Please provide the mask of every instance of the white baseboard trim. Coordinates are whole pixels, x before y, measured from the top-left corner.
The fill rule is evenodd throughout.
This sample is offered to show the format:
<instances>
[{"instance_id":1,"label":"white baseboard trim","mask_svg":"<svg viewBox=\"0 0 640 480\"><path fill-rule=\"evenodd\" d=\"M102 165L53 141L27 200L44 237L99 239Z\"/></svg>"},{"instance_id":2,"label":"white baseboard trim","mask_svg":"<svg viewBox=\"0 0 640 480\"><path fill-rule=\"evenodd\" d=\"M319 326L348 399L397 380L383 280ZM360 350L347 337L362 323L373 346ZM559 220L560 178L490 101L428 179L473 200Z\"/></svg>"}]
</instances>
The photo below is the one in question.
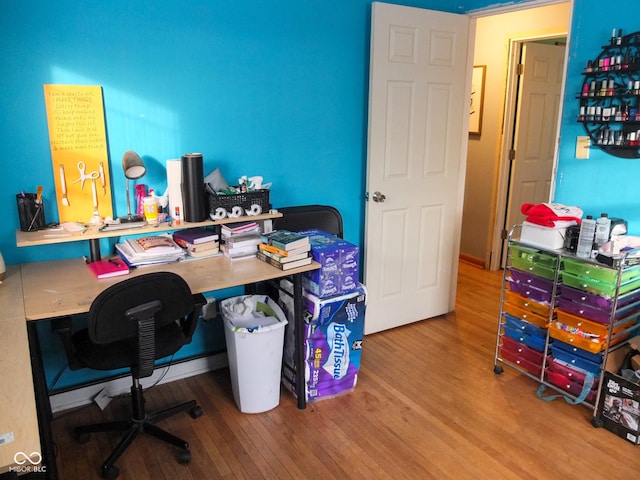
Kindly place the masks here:
<instances>
[{"instance_id":1,"label":"white baseboard trim","mask_svg":"<svg viewBox=\"0 0 640 480\"><path fill-rule=\"evenodd\" d=\"M52 412L55 413L93 403L94 399L103 389L107 390L109 396L113 397L130 392L131 384L131 377L123 377L57 394L49 396ZM140 384L144 387L157 383L161 384L204 373L228 366L227 353L220 353L214 355L174 364L169 367L165 375L166 367L159 367L152 376L141 380ZM164 375L163 380L158 381Z\"/></svg>"}]
</instances>

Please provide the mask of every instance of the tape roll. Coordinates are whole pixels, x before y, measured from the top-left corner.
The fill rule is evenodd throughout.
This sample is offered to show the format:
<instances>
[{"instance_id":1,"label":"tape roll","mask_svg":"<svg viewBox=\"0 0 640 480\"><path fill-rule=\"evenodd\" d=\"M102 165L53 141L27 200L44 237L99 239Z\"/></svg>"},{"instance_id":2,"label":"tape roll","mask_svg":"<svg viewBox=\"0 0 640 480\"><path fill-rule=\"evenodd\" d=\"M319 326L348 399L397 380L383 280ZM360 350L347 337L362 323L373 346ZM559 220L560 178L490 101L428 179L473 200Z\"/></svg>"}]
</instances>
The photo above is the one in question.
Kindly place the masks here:
<instances>
[{"instance_id":1,"label":"tape roll","mask_svg":"<svg viewBox=\"0 0 640 480\"><path fill-rule=\"evenodd\" d=\"M227 216L227 212L224 208L220 207L216 208L214 213L212 216L213 219L216 220L222 219L226 217Z\"/></svg>"},{"instance_id":2,"label":"tape roll","mask_svg":"<svg viewBox=\"0 0 640 480\"><path fill-rule=\"evenodd\" d=\"M251 216L256 216L261 214L262 213L262 209L260 205L256 204L252 204L250 209L245 209L245 211L246 215Z\"/></svg>"},{"instance_id":3,"label":"tape roll","mask_svg":"<svg viewBox=\"0 0 640 480\"><path fill-rule=\"evenodd\" d=\"M239 217L243 215L243 211L242 207L238 206L234 206L233 208L232 206L232 211L229 213L228 211L228 217L230 218L234 218Z\"/></svg>"}]
</instances>

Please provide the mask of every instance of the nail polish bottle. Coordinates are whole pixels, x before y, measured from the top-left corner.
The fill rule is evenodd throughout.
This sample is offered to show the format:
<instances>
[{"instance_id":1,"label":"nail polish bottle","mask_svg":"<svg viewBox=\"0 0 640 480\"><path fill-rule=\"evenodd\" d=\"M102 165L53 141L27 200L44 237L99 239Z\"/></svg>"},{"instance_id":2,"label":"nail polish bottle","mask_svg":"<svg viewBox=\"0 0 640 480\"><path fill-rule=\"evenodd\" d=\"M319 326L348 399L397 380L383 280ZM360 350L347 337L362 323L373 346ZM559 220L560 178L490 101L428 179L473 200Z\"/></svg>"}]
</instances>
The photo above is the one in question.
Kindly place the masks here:
<instances>
[{"instance_id":1,"label":"nail polish bottle","mask_svg":"<svg viewBox=\"0 0 640 480\"><path fill-rule=\"evenodd\" d=\"M585 119L585 106L580 106L580 109L578 117L578 121L584 121Z\"/></svg>"},{"instance_id":2,"label":"nail polish bottle","mask_svg":"<svg viewBox=\"0 0 640 480\"><path fill-rule=\"evenodd\" d=\"M616 34L616 30L615 27L612 31L611 40L610 39L611 45L614 45L616 42L617 35Z\"/></svg>"},{"instance_id":3,"label":"nail polish bottle","mask_svg":"<svg viewBox=\"0 0 640 480\"><path fill-rule=\"evenodd\" d=\"M588 83L584 83L582 90L582 96L584 97L589 96L589 89L590 91L589 85ZM632 83L630 80L631 86L629 89L631 91Z\"/></svg>"},{"instance_id":4,"label":"nail polish bottle","mask_svg":"<svg viewBox=\"0 0 640 480\"><path fill-rule=\"evenodd\" d=\"M613 96L615 92L614 81L615 80L611 79L608 81L607 92L607 96Z\"/></svg>"},{"instance_id":5,"label":"nail polish bottle","mask_svg":"<svg viewBox=\"0 0 640 480\"><path fill-rule=\"evenodd\" d=\"M622 38L623 30L621 29L618 30L618 35L616 39L616 45L622 45L623 41Z\"/></svg>"}]
</instances>

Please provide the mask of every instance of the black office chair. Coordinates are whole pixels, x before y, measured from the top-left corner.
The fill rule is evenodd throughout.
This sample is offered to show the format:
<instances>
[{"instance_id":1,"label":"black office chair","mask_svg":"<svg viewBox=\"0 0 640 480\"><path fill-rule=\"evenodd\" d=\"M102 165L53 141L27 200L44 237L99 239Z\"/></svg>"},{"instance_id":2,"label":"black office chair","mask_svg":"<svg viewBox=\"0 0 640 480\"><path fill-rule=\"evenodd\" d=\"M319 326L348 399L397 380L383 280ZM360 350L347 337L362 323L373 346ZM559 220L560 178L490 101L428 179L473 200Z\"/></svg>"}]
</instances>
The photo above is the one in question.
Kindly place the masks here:
<instances>
[{"instance_id":1,"label":"black office chair","mask_svg":"<svg viewBox=\"0 0 640 480\"><path fill-rule=\"evenodd\" d=\"M282 229L293 231L312 229L316 228L343 238L343 223L341 214L337 209L331 206L321 205L304 205L302 206L296 206L282 207L277 210L284 216L273 220L273 230Z\"/></svg>"},{"instance_id":2,"label":"black office chair","mask_svg":"<svg viewBox=\"0 0 640 480\"><path fill-rule=\"evenodd\" d=\"M53 328L61 334L71 369L88 368L99 370L111 370L127 367L131 368L132 384L131 391L132 417L127 420L77 427L74 431L76 439L81 443L87 442L93 432L126 431L125 435L101 467L103 478L115 479L120 472L114 464L138 434L147 433L181 449L179 463L188 463L191 457L188 443L156 426L155 422L181 412L189 412L194 419L202 415L202 410L194 400L150 414L145 413L143 391L138 379L151 376L155 367L155 360L174 354L184 345L190 344L202 307L207 302L202 294L193 295L185 281L178 275L168 272L155 272L127 279L108 288L95 298L89 311L88 328L78 331L72 335L70 321L58 320Z\"/></svg>"}]
</instances>

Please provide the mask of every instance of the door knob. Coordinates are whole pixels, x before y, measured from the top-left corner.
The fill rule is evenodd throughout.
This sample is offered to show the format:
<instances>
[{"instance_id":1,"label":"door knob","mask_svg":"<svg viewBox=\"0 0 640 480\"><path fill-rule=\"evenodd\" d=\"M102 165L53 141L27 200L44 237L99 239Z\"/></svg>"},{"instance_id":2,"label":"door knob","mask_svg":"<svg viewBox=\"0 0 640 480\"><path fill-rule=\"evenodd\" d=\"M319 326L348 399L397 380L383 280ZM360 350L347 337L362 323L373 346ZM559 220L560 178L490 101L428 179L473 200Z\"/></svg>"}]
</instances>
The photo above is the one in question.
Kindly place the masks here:
<instances>
[{"instance_id":1,"label":"door knob","mask_svg":"<svg viewBox=\"0 0 640 480\"><path fill-rule=\"evenodd\" d=\"M385 195L378 191L375 191L372 196L372 200L377 203L381 203L385 201L386 198Z\"/></svg>"}]
</instances>

